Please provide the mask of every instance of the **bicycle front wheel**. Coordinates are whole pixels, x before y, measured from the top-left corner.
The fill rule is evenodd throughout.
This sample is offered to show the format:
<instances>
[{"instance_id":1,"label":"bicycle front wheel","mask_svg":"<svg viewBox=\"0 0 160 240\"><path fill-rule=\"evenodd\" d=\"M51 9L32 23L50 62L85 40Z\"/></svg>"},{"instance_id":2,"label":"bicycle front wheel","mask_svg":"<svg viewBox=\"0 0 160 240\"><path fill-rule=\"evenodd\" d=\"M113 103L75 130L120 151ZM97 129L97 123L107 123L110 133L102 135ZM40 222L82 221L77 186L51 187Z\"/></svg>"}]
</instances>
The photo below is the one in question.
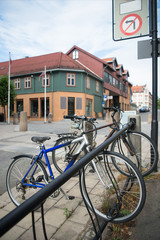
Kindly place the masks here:
<instances>
[{"instance_id":1,"label":"bicycle front wheel","mask_svg":"<svg viewBox=\"0 0 160 240\"><path fill-rule=\"evenodd\" d=\"M62 145L60 148L58 148L52 151L52 160L55 167L60 173L63 173L66 168L70 162L73 158L77 149L80 145L80 143L79 142L75 143L70 143L69 145L65 146L63 146L65 143L70 141L70 142L76 138L72 136L66 136L68 137L59 138L54 146L54 147ZM78 159L77 160L83 156L84 155L83 151L78 157Z\"/></svg>"},{"instance_id":2,"label":"bicycle front wheel","mask_svg":"<svg viewBox=\"0 0 160 240\"><path fill-rule=\"evenodd\" d=\"M141 132L133 131L129 131L125 133L124 132L123 136L114 141L111 147L111 151L118 152L127 157L136 165L141 172L143 176L145 176L151 173L155 168L157 164L158 160L158 151L154 143L151 138L147 135Z\"/></svg>"},{"instance_id":3,"label":"bicycle front wheel","mask_svg":"<svg viewBox=\"0 0 160 240\"><path fill-rule=\"evenodd\" d=\"M141 174L134 164L128 159L124 156L122 156L118 153L106 152L101 156L96 159L92 160L92 165L96 171L92 171L90 164L85 168L81 175L81 186L82 192L84 199L90 210L94 212L99 216L106 220L108 220L117 223L122 223L131 220L137 216L141 211L143 207L145 202L146 194L145 184ZM117 169L113 163L113 159L119 166L120 164L126 174L124 174Z\"/></svg>"},{"instance_id":4,"label":"bicycle front wheel","mask_svg":"<svg viewBox=\"0 0 160 240\"><path fill-rule=\"evenodd\" d=\"M17 156L10 165L7 172L6 179L6 184L8 193L11 199L16 206L18 206L21 204L41 189L40 187L23 185L22 180L27 172L31 166L33 160L31 156L27 155L20 155L22 156ZM36 162L26 177L24 181L26 183L31 184L29 183L36 185L38 182L39 186L41 184L46 184L48 178L47 173L42 163L40 162Z\"/></svg>"}]
</instances>

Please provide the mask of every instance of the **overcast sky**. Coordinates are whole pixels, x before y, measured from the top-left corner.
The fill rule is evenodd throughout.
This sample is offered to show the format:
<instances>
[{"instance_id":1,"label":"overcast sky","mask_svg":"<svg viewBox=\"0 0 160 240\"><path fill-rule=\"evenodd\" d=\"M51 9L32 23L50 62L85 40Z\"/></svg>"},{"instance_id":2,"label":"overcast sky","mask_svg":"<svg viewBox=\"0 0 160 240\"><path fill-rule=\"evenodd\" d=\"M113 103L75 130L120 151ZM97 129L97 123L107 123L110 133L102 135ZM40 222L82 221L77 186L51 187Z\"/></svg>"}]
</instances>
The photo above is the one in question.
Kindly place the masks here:
<instances>
[{"instance_id":1,"label":"overcast sky","mask_svg":"<svg viewBox=\"0 0 160 240\"><path fill-rule=\"evenodd\" d=\"M0 62L8 61L10 51L12 60L23 58L26 56L36 56L56 52L62 52L66 53L74 44L81 48L100 58L112 57L116 57L118 64L123 64L124 69L128 69L130 75L129 80L133 85L138 85L147 84L148 89L152 92L152 59L138 60L137 57L137 41L149 39L149 37L143 37L134 39L115 42L112 38L112 0L0 0ZM160 17L158 20L158 37L160 37ZM160 0L157 0L158 6L158 16L160 16ZM159 79L158 94L160 98L160 81ZM160 80L160 60L158 64L159 76Z\"/></svg>"}]
</instances>

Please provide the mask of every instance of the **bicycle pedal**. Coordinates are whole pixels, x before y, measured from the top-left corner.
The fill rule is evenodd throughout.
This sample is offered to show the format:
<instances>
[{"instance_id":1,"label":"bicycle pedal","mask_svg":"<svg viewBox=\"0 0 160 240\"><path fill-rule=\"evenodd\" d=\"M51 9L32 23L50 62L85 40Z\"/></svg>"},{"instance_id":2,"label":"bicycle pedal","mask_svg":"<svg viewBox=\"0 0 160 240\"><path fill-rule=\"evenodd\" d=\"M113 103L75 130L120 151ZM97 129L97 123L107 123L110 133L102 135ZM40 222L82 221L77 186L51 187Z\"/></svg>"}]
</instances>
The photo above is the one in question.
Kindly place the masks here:
<instances>
[{"instance_id":1,"label":"bicycle pedal","mask_svg":"<svg viewBox=\"0 0 160 240\"><path fill-rule=\"evenodd\" d=\"M45 176L41 175L36 178L36 182L43 182L41 181L45 178L43 177Z\"/></svg>"},{"instance_id":2,"label":"bicycle pedal","mask_svg":"<svg viewBox=\"0 0 160 240\"><path fill-rule=\"evenodd\" d=\"M71 200L75 199L75 196L68 196L69 200Z\"/></svg>"}]
</instances>

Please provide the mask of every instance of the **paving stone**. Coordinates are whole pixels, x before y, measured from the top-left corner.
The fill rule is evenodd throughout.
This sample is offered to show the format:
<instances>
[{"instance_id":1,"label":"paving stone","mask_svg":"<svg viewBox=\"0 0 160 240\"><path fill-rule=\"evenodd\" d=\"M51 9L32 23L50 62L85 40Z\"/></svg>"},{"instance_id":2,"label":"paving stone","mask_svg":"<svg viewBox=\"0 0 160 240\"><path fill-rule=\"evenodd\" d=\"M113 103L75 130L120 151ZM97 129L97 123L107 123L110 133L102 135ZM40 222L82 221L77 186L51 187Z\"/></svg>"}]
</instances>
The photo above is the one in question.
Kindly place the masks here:
<instances>
[{"instance_id":1,"label":"paving stone","mask_svg":"<svg viewBox=\"0 0 160 240\"><path fill-rule=\"evenodd\" d=\"M63 209L55 208L54 207L50 209L45 215L45 220L46 224L50 224L50 225L55 227L58 228L66 221L66 217L65 216L64 211Z\"/></svg>"},{"instance_id":2,"label":"paving stone","mask_svg":"<svg viewBox=\"0 0 160 240\"><path fill-rule=\"evenodd\" d=\"M40 219L39 221L35 223L36 234L37 240L45 240L44 234L43 232L42 223ZM30 228L17 240L29 240L34 239L33 236L33 232L32 228ZM52 226L51 226L47 224L45 224L47 236L49 240L52 236L57 230L57 229Z\"/></svg>"},{"instance_id":3,"label":"paving stone","mask_svg":"<svg viewBox=\"0 0 160 240\"><path fill-rule=\"evenodd\" d=\"M82 224L87 224L87 222L88 222L90 218L88 214L88 212L85 207L81 206L79 206L73 213L69 219L70 221Z\"/></svg>"},{"instance_id":4,"label":"paving stone","mask_svg":"<svg viewBox=\"0 0 160 240\"><path fill-rule=\"evenodd\" d=\"M4 235L1 237L1 240L15 240L19 239L19 237L27 230L25 229L24 229L16 225L17 226L15 226Z\"/></svg>"},{"instance_id":5,"label":"paving stone","mask_svg":"<svg viewBox=\"0 0 160 240\"><path fill-rule=\"evenodd\" d=\"M72 200L68 200L65 198L61 198L63 199L59 199L61 200L59 201L55 204L55 207L57 207L62 209L66 208L71 211L76 209L79 204L81 203L82 199L78 198L76 198Z\"/></svg>"},{"instance_id":6,"label":"paving stone","mask_svg":"<svg viewBox=\"0 0 160 240\"><path fill-rule=\"evenodd\" d=\"M69 220L65 222L62 226L56 233L53 237L52 240L54 239L59 240L67 240L65 239L74 240L78 240L77 236L85 229L85 225L76 223L74 222L70 222Z\"/></svg>"}]
</instances>

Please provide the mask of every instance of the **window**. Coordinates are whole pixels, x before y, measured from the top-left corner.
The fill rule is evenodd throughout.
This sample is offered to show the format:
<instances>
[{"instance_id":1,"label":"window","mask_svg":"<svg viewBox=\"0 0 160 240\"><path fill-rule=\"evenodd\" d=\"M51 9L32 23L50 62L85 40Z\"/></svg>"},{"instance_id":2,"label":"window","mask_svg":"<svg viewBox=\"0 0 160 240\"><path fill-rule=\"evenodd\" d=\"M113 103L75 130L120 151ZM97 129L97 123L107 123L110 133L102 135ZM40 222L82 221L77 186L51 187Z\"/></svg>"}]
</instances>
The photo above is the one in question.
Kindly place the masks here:
<instances>
[{"instance_id":1,"label":"window","mask_svg":"<svg viewBox=\"0 0 160 240\"><path fill-rule=\"evenodd\" d=\"M82 98L76 98L76 109L78 110L82 110Z\"/></svg>"},{"instance_id":2,"label":"window","mask_svg":"<svg viewBox=\"0 0 160 240\"><path fill-rule=\"evenodd\" d=\"M116 72L116 66L114 61L113 64L113 68Z\"/></svg>"},{"instance_id":3,"label":"window","mask_svg":"<svg viewBox=\"0 0 160 240\"><path fill-rule=\"evenodd\" d=\"M31 117L38 117L38 99L31 99Z\"/></svg>"},{"instance_id":4,"label":"window","mask_svg":"<svg viewBox=\"0 0 160 240\"><path fill-rule=\"evenodd\" d=\"M31 77L25 77L24 80L24 88L31 88Z\"/></svg>"},{"instance_id":5,"label":"window","mask_svg":"<svg viewBox=\"0 0 160 240\"><path fill-rule=\"evenodd\" d=\"M113 86L115 86L115 78L113 78Z\"/></svg>"},{"instance_id":6,"label":"window","mask_svg":"<svg viewBox=\"0 0 160 240\"><path fill-rule=\"evenodd\" d=\"M44 117L45 113L45 108L44 104L45 104L44 98L42 99L41 100L41 117ZM49 100L47 97L46 102L46 116L48 116L49 112Z\"/></svg>"},{"instance_id":7,"label":"window","mask_svg":"<svg viewBox=\"0 0 160 240\"><path fill-rule=\"evenodd\" d=\"M67 86L75 86L75 74L72 74L68 73L67 76Z\"/></svg>"},{"instance_id":8,"label":"window","mask_svg":"<svg viewBox=\"0 0 160 240\"><path fill-rule=\"evenodd\" d=\"M15 89L20 89L20 78L18 78L14 80L14 85Z\"/></svg>"},{"instance_id":9,"label":"window","mask_svg":"<svg viewBox=\"0 0 160 240\"><path fill-rule=\"evenodd\" d=\"M119 80L116 79L116 86L119 90L120 87L119 84Z\"/></svg>"},{"instance_id":10,"label":"window","mask_svg":"<svg viewBox=\"0 0 160 240\"><path fill-rule=\"evenodd\" d=\"M99 92L99 81L96 81L96 92Z\"/></svg>"},{"instance_id":11,"label":"window","mask_svg":"<svg viewBox=\"0 0 160 240\"><path fill-rule=\"evenodd\" d=\"M46 74L46 87L50 86L50 78L49 74ZM45 76L43 76L42 79L42 87L45 87Z\"/></svg>"},{"instance_id":12,"label":"window","mask_svg":"<svg viewBox=\"0 0 160 240\"><path fill-rule=\"evenodd\" d=\"M108 73L104 71L104 76L103 77L105 82L109 83L109 74Z\"/></svg>"},{"instance_id":13,"label":"window","mask_svg":"<svg viewBox=\"0 0 160 240\"><path fill-rule=\"evenodd\" d=\"M91 80L90 82L90 77L87 76L86 87L88 89L90 89L91 82L90 84Z\"/></svg>"},{"instance_id":14,"label":"window","mask_svg":"<svg viewBox=\"0 0 160 240\"><path fill-rule=\"evenodd\" d=\"M72 58L74 59L78 59L79 58L79 54L78 50L74 50L72 54Z\"/></svg>"},{"instance_id":15,"label":"window","mask_svg":"<svg viewBox=\"0 0 160 240\"><path fill-rule=\"evenodd\" d=\"M92 100L90 99L86 99L86 115L88 116L92 116Z\"/></svg>"},{"instance_id":16,"label":"window","mask_svg":"<svg viewBox=\"0 0 160 240\"><path fill-rule=\"evenodd\" d=\"M109 75L109 82L112 86L112 77L113 76Z\"/></svg>"},{"instance_id":17,"label":"window","mask_svg":"<svg viewBox=\"0 0 160 240\"><path fill-rule=\"evenodd\" d=\"M61 97L60 103L61 107L61 109L66 109L66 97Z\"/></svg>"}]
</instances>

